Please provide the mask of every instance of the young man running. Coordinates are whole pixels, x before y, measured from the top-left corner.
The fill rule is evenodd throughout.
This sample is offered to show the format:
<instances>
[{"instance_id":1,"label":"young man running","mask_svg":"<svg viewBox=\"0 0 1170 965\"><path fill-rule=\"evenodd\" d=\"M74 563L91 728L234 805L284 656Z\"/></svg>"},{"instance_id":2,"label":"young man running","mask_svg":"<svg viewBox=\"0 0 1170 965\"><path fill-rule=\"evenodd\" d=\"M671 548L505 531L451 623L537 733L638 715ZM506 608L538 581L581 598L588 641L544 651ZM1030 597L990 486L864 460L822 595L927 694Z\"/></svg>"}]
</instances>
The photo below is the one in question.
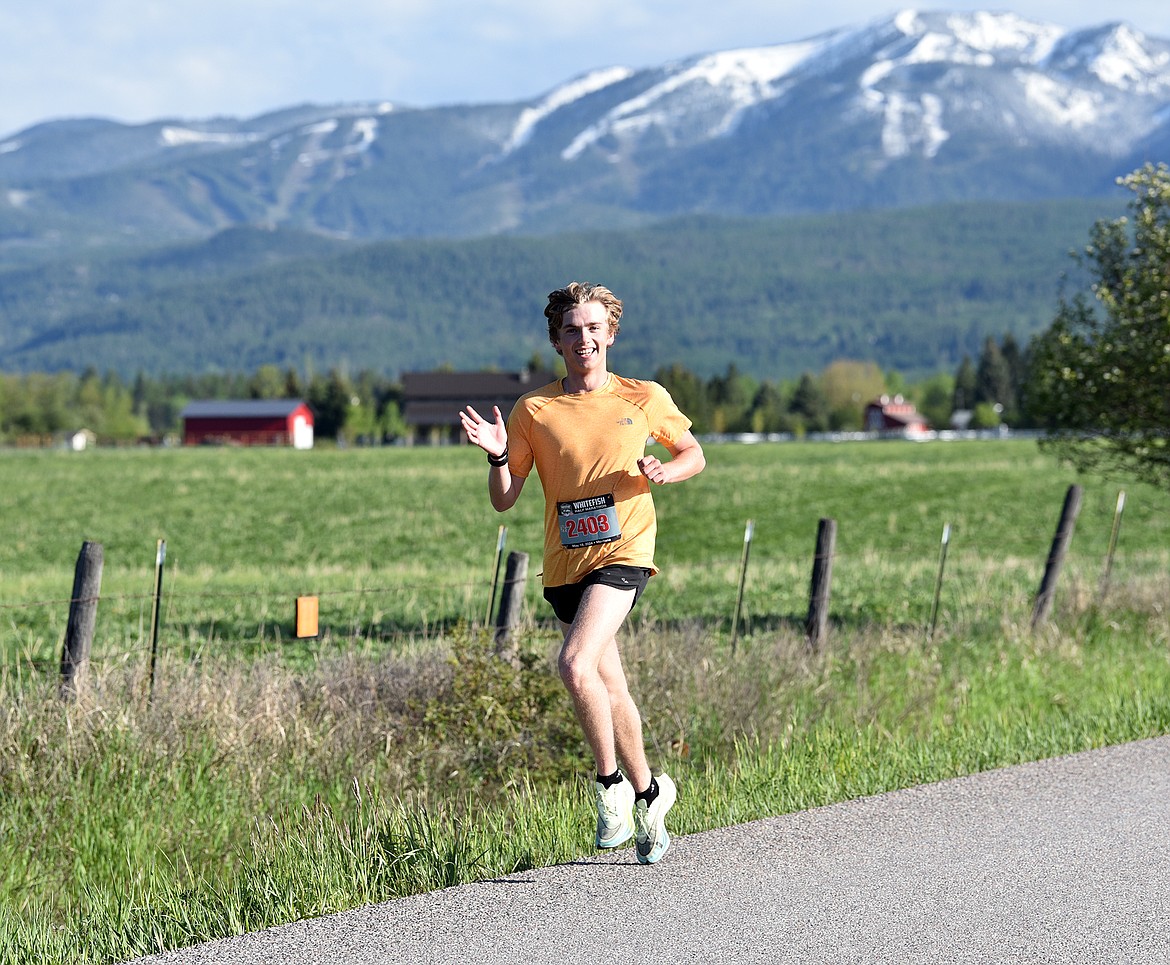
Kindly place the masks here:
<instances>
[{"instance_id":1,"label":"young man running","mask_svg":"<svg viewBox=\"0 0 1170 965\"><path fill-rule=\"evenodd\" d=\"M639 712L629 692L615 635L656 570L653 557L657 522L649 485L683 481L704 469L705 454L690 430L691 421L680 412L665 389L656 383L623 378L607 370L607 351L618 333L623 304L604 286L574 282L550 294L545 312L550 342L565 361L566 377L521 397L505 423L498 407L487 420L468 405L460 414L468 439L488 453L490 502L499 513L514 506L534 465L545 495L544 596L552 606L565 636L557 666L596 762L597 847L614 849L635 835L639 863L658 862L670 845L664 817L676 800L676 786L666 773L654 778L646 759ZM648 436L663 444L673 457L666 464L644 453Z\"/></svg>"}]
</instances>

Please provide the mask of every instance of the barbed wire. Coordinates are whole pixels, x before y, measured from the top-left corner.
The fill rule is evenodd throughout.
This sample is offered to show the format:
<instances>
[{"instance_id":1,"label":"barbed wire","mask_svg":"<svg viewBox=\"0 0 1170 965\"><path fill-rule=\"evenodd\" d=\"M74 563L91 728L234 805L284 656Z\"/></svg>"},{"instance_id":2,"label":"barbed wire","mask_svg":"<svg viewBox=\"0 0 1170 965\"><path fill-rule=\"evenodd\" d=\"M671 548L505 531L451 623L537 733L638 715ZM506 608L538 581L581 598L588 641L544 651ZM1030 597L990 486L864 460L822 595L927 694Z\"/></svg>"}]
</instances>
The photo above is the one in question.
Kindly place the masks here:
<instances>
[{"instance_id":1,"label":"barbed wire","mask_svg":"<svg viewBox=\"0 0 1170 965\"><path fill-rule=\"evenodd\" d=\"M53 606L69 606L77 603L138 601L142 602L153 601L154 594L102 594L90 597L62 598L14 603L0 603L0 610L7 610ZM294 595L328 596L391 593L429 589L439 586L444 586L449 589L470 588L483 585L481 581L468 581L464 583L437 584L433 582L405 584L389 587L364 587L348 589L313 591ZM179 601L197 599L249 599L257 593L276 594L270 587L254 587L232 591L203 591L188 593L163 593L168 601Z\"/></svg>"},{"instance_id":2,"label":"barbed wire","mask_svg":"<svg viewBox=\"0 0 1170 965\"><path fill-rule=\"evenodd\" d=\"M201 616L212 628L218 623L256 623L262 633L269 628L283 642L282 621L273 621L266 613L270 599L309 596L328 599L425 593L441 607L443 599L464 594L464 612L474 607L468 602L471 591L495 590L495 581L483 578L449 582L424 581L383 585L282 592L270 584L228 589L206 589L189 592L171 587L160 598L166 607L164 623L196 627ZM838 567L834 582L839 582L842 571L853 574L845 586L832 590L835 602L845 601L850 608L863 607L867 581L857 576L873 569L875 559L914 559L917 565L905 588L909 597L884 608L912 613L928 605L916 596L938 564L937 549L943 524L912 526L919 538L908 537L909 526L893 534L889 542L876 542L870 534L860 546L851 542L847 528L838 532L838 541L831 554L799 554L800 567L828 560ZM946 524L952 549L946 579L951 611L968 611L977 604L966 597L986 587L986 577L970 575L971 560L993 558L1014 563L1005 579L1018 579L1018 562L1028 562L1039 572L1055 532L1050 528L1033 527L1016 531L1010 544L966 539L962 529ZM154 603L154 593L119 593L91 596L0 602L0 611L13 612L100 602L127 611L135 604ZM187 614L191 602L256 600L262 598L261 612L249 615ZM1091 550L1074 544L1070 546L1064 564L1084 578L1089 567L1103 565L1104 551L1095 544ZM382 628L380 620L368 621L359 615L349 615L353 636L376 629L379 641L408 640L419 631L402 628L392 631ZM92 662L113 662L152 650L144 643L90 656ZM754 557L757 567L762 559L775 563L775 543L769 552L766 528L757 527L752 542L767 555ZM704 563L709 571L715 565L732 566L739 557L739 544L729 542L726 553ZM10 657L0 661L0 671L15 665L49 665L55 661L45 657ZM482 612L456 614L451 610L434 620L433 626L447 626L454 618L477 622ZM1099 501L1091 518L1096 525L1113 521L1113 514ZM745 606L769 590L745 583ZM1115 559L1114 579L1124 578L1127 558L1122 554ZM888 584L891 574L875 572L874 579ZM800 601L800 590L793 588L784 596ZM793 542L789 528L782 546L790 549ZM420 628L425 633L430 625L423 611ZM317 640L290 634L289 640ZM1086 529L1083 512L1078 534ZM798 556L787 553L797 566Z\"/></svg>"}]
</instances>

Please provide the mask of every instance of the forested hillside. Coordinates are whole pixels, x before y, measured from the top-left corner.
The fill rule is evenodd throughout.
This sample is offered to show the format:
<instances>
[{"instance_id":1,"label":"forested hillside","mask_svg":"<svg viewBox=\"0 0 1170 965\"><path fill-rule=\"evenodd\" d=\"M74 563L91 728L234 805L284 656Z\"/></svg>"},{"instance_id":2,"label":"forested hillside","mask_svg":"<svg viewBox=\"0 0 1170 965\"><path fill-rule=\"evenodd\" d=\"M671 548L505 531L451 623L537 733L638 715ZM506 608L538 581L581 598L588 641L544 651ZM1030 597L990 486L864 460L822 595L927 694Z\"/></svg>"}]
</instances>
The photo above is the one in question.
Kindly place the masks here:
<instances>
[{"instance_id":1,"label":"forested hillside","mask_svg":"<svg viewBox=\"0 0 1170 965\"><path fill-rule=\"evenodd\" d=\"M269 364L303 371L371 370L388 375L440 366L515 368L548 347L541 313L547 291L575 278L602 281L624 298L628 308L614 356L615 369L640 377L674 361L705 377L731 366L761 379L785 379L820 370L836 359L863 359L911 377L954 369L965 355L978 356L985 338L1011 332L1022 342L1050 324L1062 275L1075 268L1068 251L1082 246L1095 219L1118 214L1120 200L1014 204L969 204L805 217L756 219L692 216L635 230L452 241L395 241L360 246L281 231L234 229L203 243L134 256L93 254L34 269L11 269L0 274L0 342L6 371L111 370L121 375L252 371Z\"/></svg>"}]
</instances>

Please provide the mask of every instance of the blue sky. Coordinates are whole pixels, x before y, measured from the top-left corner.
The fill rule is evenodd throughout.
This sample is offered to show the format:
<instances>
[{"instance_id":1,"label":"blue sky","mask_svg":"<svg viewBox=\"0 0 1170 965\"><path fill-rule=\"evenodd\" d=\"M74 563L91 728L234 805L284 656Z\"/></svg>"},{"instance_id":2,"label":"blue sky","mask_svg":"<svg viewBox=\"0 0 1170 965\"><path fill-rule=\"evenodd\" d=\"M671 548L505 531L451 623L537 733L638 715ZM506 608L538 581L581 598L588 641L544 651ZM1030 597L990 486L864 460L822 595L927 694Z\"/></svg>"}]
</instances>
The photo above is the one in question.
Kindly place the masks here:
<instances>
[{"instance_id":1,"label":"blue sky","mask_svg":"<svg viewBox=\"0 0 1170 965\"><path fill-rule=\"evenodd\" d=\"M405 106L526 100L585 70L612 65L651 66L700 52L795 41L832 28L863 25L909 5L884 6L869 0L524 0L214 0L14 0L0 9L0 137L44 120L97 116L132 123L156 119L204 119L220 116L246 117L295 104L384 100ZM1151 35L1170 39L1170 4L1163 0L1090 0L1017 0L1015 4L955 3L920 9L1007 10L1028 18L1074 28L1122 20Z\"/></svg>"}]
</instances>

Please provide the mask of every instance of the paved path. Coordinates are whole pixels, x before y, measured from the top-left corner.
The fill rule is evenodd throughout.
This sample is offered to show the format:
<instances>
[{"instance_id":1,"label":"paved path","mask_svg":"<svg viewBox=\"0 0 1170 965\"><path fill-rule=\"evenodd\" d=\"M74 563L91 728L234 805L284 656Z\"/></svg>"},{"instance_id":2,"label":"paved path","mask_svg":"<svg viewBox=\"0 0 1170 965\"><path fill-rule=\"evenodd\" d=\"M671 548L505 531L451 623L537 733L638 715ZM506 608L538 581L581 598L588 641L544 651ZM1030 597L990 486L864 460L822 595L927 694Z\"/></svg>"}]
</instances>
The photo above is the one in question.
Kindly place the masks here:
<instances>
[{"instance_id":1,"label":"paved path","mask_svg":"<svg viewBox=\"0 0 1170 965\"><path fill-rule=\"evenodd\" d=\"M677 839L661 865L640 867L630 851L404 899L142 960L160 965L279 963L286 965L471 962L480 965L742 962L1050 962L1055 963L1170 962L1170 736L939 783Z\"/></svg>"}]
</instances>

